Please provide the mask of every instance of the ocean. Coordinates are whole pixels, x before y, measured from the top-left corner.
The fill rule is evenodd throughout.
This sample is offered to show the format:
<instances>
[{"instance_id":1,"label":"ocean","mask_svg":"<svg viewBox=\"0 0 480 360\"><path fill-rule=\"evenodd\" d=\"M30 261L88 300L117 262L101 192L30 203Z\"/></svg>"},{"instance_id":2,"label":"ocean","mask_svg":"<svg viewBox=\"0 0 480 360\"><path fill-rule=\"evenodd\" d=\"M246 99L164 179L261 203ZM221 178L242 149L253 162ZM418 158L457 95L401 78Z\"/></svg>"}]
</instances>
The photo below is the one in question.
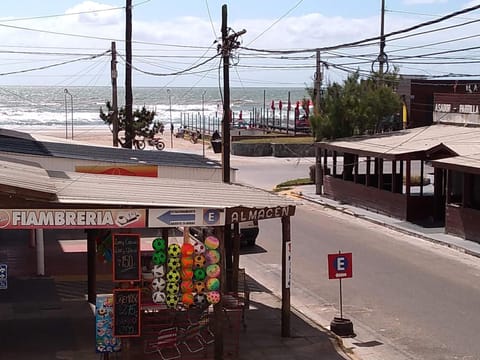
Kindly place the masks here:
<instances>
[{"instance_id":1,"label":"ocean","mask_svg":"<svg viewBox=\"0 0 480 360\"><path fill-rule=\"evenodd\" d=\"M102 106L105 111L106 101L110 101L112 96L110 87L42 87L0 86L0 127L10 129L26 131L30 128L62 128L73 126L85 129L106 126L99 117L99 110ZM201 116L202 112L206 118L217 118L221 120L223 107L222 102L223 95L218 88L170 88L170 89L150 87L138 87L133 89L133 109L145 106L149 110L155 110L157 114L156 119L166 124L173 123L176 128L181 124L181 118L187 114ZM247 120L253 113L253 109L270 111L272 100L278 114L279 110L278 105L281 100L283 104L283 114L285 118L289 92L293 111L296 102L308 97L306 90L302 88L232 88L230 92L231 108L235 119L242 110L243 119ZM125 105L125 94L123 88L118 88L118 107Z\"/></svg>"}]
</instances>

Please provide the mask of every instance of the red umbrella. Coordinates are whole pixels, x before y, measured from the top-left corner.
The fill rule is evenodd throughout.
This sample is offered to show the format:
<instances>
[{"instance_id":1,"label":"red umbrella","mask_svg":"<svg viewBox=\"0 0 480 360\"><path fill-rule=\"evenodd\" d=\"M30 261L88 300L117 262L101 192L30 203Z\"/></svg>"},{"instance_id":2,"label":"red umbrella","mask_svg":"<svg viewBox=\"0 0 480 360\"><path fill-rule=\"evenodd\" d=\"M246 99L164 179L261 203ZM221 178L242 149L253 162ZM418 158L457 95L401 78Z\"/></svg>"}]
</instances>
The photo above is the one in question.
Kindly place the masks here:
<instances>
[{"instance_id":1,"label":"red umbrella","mask_svg":"<svg viewBox=\"0 0 480 360\"><path fill-rule=\"evenodd\" d=\"M272 100L271 105L271 109L274 110L275 108L274 100Z\"/></svg>"},{"instance_id":2,"label":"red umbrella","mask_svg":"<svg viewBox=\"0 0 480 360\"><path fill-rule=\"evenodd\" d=\"M280 110L282 110L282 105L283 107L282 101L280 100L278 105Z\"/></svg>"}]
</instances>

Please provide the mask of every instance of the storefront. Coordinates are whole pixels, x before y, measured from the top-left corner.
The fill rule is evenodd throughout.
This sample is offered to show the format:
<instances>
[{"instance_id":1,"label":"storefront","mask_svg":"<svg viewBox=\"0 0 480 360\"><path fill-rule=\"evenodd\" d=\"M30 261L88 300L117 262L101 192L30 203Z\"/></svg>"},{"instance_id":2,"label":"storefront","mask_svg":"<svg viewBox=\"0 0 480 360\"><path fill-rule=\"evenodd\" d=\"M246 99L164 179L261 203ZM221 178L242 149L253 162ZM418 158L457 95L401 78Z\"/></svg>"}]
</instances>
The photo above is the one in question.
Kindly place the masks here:
<instances>
[{"instance_id":1,"label":"storefront","mask_svg":"<svg viewBox=\"0 0 480 360\"><path fill-rule=\"evenodd\" d=\"M37 272L42 276L45 272L45 254L41 253L45 241L43 229L85 229L87 234L88 290L88 301L97 305L97 335L96 350L106 358L121 347L137 358L198 358L222 359L236 356L239 332L246 299L239 269L239 237L229 238L230 228L238 229L238 222L276 218L281 218L282 229L283 265L287 263L290 245L290 217L294 215L296 202L261 190L234 184L59 172L48 172L38 167L1 160L0 190L2 229L29 229L33 232L37 253ZM96 284L96 267L99 251L112 260L112 281L115 285L112 296L97 297ZM282 272L282 336L290 336L290 274L286 264ZM190 238L188 226L204 227L207 236L203 242ZM154 229L157 235L146 249L141 246L143 229ZM34 175L25 179L25 173Z\"/></svg>"}]
</instances>

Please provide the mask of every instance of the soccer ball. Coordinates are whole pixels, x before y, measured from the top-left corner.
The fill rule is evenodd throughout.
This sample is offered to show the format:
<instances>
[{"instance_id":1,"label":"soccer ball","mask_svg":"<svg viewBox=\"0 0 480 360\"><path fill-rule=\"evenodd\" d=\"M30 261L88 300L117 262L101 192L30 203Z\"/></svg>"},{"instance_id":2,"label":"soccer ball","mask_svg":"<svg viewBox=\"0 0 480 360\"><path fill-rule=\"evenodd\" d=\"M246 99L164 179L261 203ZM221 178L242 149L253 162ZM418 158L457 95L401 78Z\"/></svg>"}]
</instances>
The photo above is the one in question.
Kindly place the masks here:
<instances>
[{"instance_id":1,"label":"soccer ball","mask_svg":"<svg viewBox=\"0 0 480 360\"><path fill-rule=\"evenodd\" d=\"M197 254L201 254L205 252L205 246L202 242L198 241L196 241L194 245L194 253Z\"/></svg>"},{"instance_id":2,"label":"soccer ball","mask_svg":"<svg viewBox=\"0 0 480 360\"><path fill-rule=\"evenodd\" d=\"M167 282L166 289L167 293L172 294L177 294L179 291L179 287L178 283Z\"/></svg>"},{"instance_id":3,"label":"soccer ball","mask_svg":"<svg viewBox=\"0 0 480 360\"><path fill-rule=\"evenodd\" d=\"M200 293L199 294L204 292L206 287L204 281L195 281L194 284L194 288L196 293Z\"/></svg>"},{"instance_id":4,"label":"soccer ball","mask_svg":"<svg viewBox=\"0 0 480 360\"><path fill-rule=\"evenodd\" d=\"M211 291L207 293L206 296L208 303L213 304L215 304L219 302L220 300L220 293L217 291Z\"/></svg>"},{"instance_id":5,"label":"soccer ball","mask_svg":"<svg viewBox=\"0 0 480 360\"><path fill-rule=\"evenodd\" d=\"M168 260L168 269L171 270L177 270L180 268L181 264L180 259L175 257L170 257Z\"/></svg>"},{"instance_id":6,"label":"soccer ball","mask_svg":"<svg viewBox=\"0 0 480 360\"><path fill-rule=\"evenodd\" d=\"M153 249L156 251L158 251L165 252L166 248L166 243L165 239L161 238L157 238L153 240L152 245Z\"/></svg>"},{"instance_id":7,"label":"soccer ball","mask_svg":"<svg viewBox=\"0 0 480 360\"><path fill-rule=\"evenodd\" d=\"M152 257L152 260L155 265L160 265L165 263L166 261L166 256L165 252L155 252Z\"/></svg>"},{"instance_id":8,"label":"soccer ball","mask_svg":"<svg viewBox=\"0 0 480 360\"><path fill-rule=\"evenodd\" d=\"M168 282L172 282L176 283L179 282L181 277L179 271L175 270L171 270L167 272L166 278Z\"/></svg>"},{"instance_id":9,"label":"soccer ball","mask_svg":"<svg viewBox=\"0 0 480 360\"><path fill-rule=\"evenodd\" d=\"M193 267L194 261L193 257L189 256L186 257L182 256L181 258L181 262L182 268L189 268L191 269Z\"/></svg>"},{"instance_id":10,"label":"soccer ball","mask_svg":"<svg viewBox=\"0 0 480 360\"><path fill-rule=\"evenodd\" d=\"M177 244L170 244L168 247L168 253L169 257L175 257L175 258L180 256L181 252L181 247Z\"/></svg>"},{"instance_id":11,"label":"soccer ball","mask_svg":"<svg viewBox=\"0 0 480 360\"><path fill-rule=\"evenodd\" d=\"M165 275L165 267L162 265L154 265L153 269L152 270L153 277L156 278L164 277Z\"/></svg>"},{"instance_id":12,"label":"soccer ball","mask_svg":"<svg viewBox=\"0 0 480 360\"><path fill-rule=\"evenodd\" d=\"M206 259L204 255L202 254L196 254L194 258L194 268L202 268L204 267L206 263Z\"/></svg>"},{"instance_id":13,"label":"soccer ball","mask_svg":"<svg viewBox=\"0 0 480 360\"><path fill-rule=\"evenodd\" d=\"M199 268L194 270L194 279L199 281L203 281L206 277L206 273L205 269L201 268Z\"/></svg>"},{"instance_id":14,"label":"soccer ball","mask_svg":"<svg viewBox=\"0 0 480 360\"><path fill-rule=\"evenodd\" d=\"M162 278L154 278L152 282L152 288L156 291L160 291L164 290L166 285L166 281Z\"/></svg>"},{"instance_id":15,"label":"soccer ball","mask_svg":"<svg viewBox=\"0 0 480 360\"><path fill-rule=\"evenodd\" d=\"M157 291L152 294L152 301L155 303L165 303L166 299L166 296L164 292L160 291Z\"/></svg>"},{"instance_id":16,"label":"soccer ball","mask_svg":"<svg viewBox=\"0 0 480 360\"><path fill-rule=\"evenodd\" d=\"M198 306L203 306L207 305L207 300L205 294L199 293L197 293L194 297L194 304Z\"/></svg>"},{"instance_id":17,"label":"soccer ball","mask_svg":"<svg viewBox=\"0 0 480 360\"><path fill-rule=\"evenodd\" d=\"M178 298L177 294L167 294L166 297L166 303L167 307L171 308L175 308L176 307L178 302Z\"/></svg>"}]
</instances>

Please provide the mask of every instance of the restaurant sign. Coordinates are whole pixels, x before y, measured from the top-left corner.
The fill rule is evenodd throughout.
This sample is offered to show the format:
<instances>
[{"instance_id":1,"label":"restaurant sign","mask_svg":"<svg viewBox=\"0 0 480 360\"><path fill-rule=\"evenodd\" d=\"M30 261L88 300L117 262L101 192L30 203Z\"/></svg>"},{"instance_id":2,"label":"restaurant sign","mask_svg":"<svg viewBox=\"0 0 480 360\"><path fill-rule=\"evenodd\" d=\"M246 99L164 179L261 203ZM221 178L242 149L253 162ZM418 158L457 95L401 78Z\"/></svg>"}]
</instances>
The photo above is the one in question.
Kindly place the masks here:
<instances>
[{"instance_id":1,"label":"restaurant sign","mask_svg":"<svg viewBox=\"0 0 480 360\"><path fill-rule=\"evenodd\" d=\"M144 209L0 209L0 228L5 229L32 229L36 228L53 229L103 228L143 228L146 224L146 213Z\"/></svg>"},{"instance_id":2,"label":"restaurant sign","mask_svg":"<svg viewBox=\"0 0 480 360\"><path fill-rule=\"evenodd\" d=\"M293 216L295 213L295 206L279 206L275 207L255 208L249 208L241 207L231 208L227 209L226 214L226 223L229 224L250 221L266 219L277 218L288 216Z\"/></svg>"}]
</instances>

